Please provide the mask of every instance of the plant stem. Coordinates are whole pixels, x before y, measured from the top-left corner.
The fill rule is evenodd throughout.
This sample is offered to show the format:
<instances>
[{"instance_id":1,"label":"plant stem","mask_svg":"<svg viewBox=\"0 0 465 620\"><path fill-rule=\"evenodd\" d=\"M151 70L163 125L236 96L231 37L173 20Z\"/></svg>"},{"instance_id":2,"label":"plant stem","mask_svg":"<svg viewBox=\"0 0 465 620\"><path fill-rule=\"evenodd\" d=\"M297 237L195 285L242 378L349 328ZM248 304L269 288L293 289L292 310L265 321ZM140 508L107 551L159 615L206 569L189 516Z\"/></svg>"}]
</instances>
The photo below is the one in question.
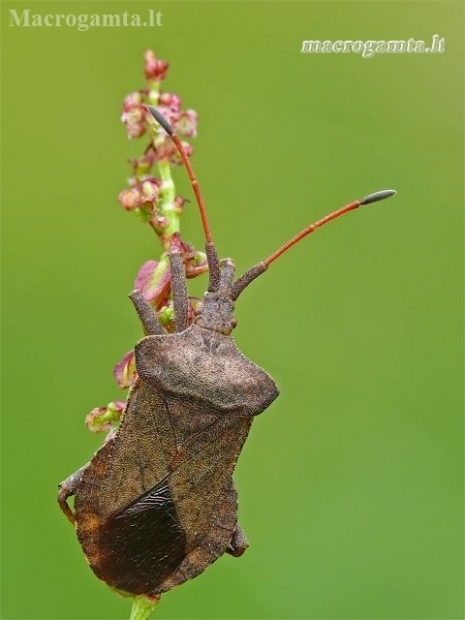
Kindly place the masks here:
<instances>
[{"instance_id":1,"label":"plant stem","mask_svg":"<svg viewBox=\"0 0 465 620\"><path fill-rule=\"evenodd\" d=\"M130 616L129 620L147 620L155 607L159 603L159 598L155 599L150 599L143 595L134 597Z\"/></svg>"},{"instance_id":2,"label":"plant stem","mask_svg":"<svg viewBox=\"0 0 465 620\"><path fill-rule=\"evenodd\" d=\"M166 237L171 238L174 233L178 233L180 230L180 221L179 214L176 209L174 204L175 196L175 187L171 173L171 167L169 161L158 161L158 167L162 184L160 189L160 193L162 200L159 209L162 216L166 217L168 221L168 225L165 231Z\"/></svg>"}]
</instances>

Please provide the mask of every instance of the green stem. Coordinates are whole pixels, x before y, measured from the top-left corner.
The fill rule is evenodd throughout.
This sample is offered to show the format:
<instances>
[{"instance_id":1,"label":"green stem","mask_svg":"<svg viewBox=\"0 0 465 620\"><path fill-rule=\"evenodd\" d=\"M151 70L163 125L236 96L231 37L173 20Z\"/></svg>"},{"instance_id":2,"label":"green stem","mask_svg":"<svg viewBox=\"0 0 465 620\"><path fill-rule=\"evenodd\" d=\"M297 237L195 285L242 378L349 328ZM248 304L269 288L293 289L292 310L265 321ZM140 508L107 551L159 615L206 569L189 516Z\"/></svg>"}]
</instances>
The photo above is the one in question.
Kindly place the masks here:
<instances>
[{"instance_id":1,"label":"green stem","mask_svg":"<svg viewBox=\"0 0 465 620\"><path fill-rule=\"evenodd\" d=\"M168 225L164 233L167 238L180 231L180 218L174 202L176 196L175 187L171 172L171 167L169 161L158 161L158 167L162 184L160 188L161 203L159 206L160 215L168 220ZM155 81L149 85L150 89L149 94L150 103L157 106L160 93L160 83ZM155 136L154 140L155 148L167 139L163 136Z\"/></svg>"},{"instance_id":2,"label":"green stem","mask_svg":"<svg viewBox=\"0 0 465 620\"><path fill-rule=\"evenodd\" d=\"M180 232L180 220L179 213L175 205L175 186L172 178L171 167L169 161L158 161L158 167L162 184L160 188L161 202L159 206L160 214L168 219L168 225L165 231L165 235L169 238L175 233Z\"/></svg>"},{"instance_id":3,"label":"green stem","mask_svg":"<svg viewBox=\"0 0 465 620\"><path fill-rule=\"evenodd\" d=\"M156 605L157 605L160 599L150 599L142 595L140 596L134 597L132 606L131 613L129 620L148 620L148 619Z\"/></svg>"}]
</instances>

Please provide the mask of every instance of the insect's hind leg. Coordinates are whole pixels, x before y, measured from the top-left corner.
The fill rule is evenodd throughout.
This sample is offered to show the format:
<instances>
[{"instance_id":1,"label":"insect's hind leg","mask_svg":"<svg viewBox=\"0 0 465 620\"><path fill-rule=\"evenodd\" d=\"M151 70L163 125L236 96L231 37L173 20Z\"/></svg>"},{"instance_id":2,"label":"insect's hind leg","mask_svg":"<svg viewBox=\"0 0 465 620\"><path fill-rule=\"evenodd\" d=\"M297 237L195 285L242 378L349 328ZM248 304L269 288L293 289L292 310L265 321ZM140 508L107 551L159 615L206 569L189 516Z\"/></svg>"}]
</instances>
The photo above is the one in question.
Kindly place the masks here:
<instances>
[{"instance_id":1,"label":"insect's hind leg","mask_svg":"<svg viewBox=\"0 0 465 620\"><path fill-rule=\"evenodd\" d=\"M224 528L213 528L199 546L195 547L186 555L181 563L173 573L158 587L150 594L158 595L197 576L225 552L229 553L235 557L239 557L245 552L249 545L242 528L237 524L232 536L227 534Z\"/></svg>"},{"instance_id":2,"label":"insect's hind leg","mask_svg":"<svg viewBox=\"0 0 465 620\"><path fill-rule=\"evenodd\" d=\"M234 557L240 557L246 551L249 546L249 544L245 534L242 528L238 524L235 529L229 546L226 552Z\"/></svg>"},{"instance_id":3,"label":"insect's hind leg","mask_svg":"<svg viewBox=\"0 0 465 620\"><path fill-rule=\"evenodd\" d=\"M173 246L168 250L168 255L170 263L171 279L171 285L175 318L176 332L184 331L188 326L188 296L186 278L182 255L178 248Z\"/></svg>"},{"instance_id":4,"label":"insect's hind leg","mask_svg":"<svg viewBox=\"0 0 465 620\"><path fill-rule=\"evenodd\" d=\"M74 496L80 483L82 476L88 465L88 463L58 485L58 489L57 500L61 509L68 519L74 526L75 523L75 516L67 502L68 498Z\"/></svg>"}]
</instances>

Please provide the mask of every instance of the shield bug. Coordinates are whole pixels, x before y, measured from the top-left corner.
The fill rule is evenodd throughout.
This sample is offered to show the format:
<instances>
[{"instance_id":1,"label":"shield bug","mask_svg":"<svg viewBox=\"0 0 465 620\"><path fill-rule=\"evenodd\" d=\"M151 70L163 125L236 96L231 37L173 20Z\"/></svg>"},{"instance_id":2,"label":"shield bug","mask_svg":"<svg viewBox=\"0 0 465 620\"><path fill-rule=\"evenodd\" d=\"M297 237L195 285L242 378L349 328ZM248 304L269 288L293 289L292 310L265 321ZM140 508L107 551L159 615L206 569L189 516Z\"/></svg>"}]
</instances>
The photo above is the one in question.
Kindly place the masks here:
<instances>
[{"instance_id":1,"label":"shield bug","mask_svg":"<svg viewBox=\"0 0 465 620\"><path fill-rule=\"evenodd\" d=\"M112 587L133 595L144 595L154 598L199 574L225 552L239 557L249 545L237 518L237 496L232 477L236 463L255 416L265 410L278 396L278 387L273 379L238 350L230 334L235 327L234 304L245 288L287 250L316 229L350 211L392 196L393 190L380 191L342 207L307 227L267 258L235 279L235 266L231 260L219 261L198 183L181 143L164 117L155 108L148 106L152 116L167 132L176 146L187 170L198 204L205 236L209 273L208 289L191 325L188 324L188 302L186 280L181 253L174 245L168 252L176 330L174 334L166 334L155 313L139 291L133 291L130 296L146 334L135 346L137 377L131 388L120 426L97 452L89 463L59 485L58 502L64 513L76 527L77 535L89 563L96 575ZM73 512L66 500L75 495Z\"/></svg>"}]
</instances>

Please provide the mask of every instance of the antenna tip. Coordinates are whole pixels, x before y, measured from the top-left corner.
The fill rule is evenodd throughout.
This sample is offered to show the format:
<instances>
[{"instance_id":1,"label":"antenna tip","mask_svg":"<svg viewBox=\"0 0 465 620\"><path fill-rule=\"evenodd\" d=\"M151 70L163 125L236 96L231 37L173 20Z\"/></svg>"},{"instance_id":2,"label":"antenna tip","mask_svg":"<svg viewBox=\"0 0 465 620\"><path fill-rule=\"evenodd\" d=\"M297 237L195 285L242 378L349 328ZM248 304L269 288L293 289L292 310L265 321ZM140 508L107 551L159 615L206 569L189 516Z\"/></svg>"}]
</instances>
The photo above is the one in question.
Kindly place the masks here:
<instances>
[{"instance_id":1,"label":"antenna tip","mask_svg":"<svg viewBox=\"0 0 465 620\"><path fill-rule=\"evenodd\" d=\"M371 194L367 196L360 201L360 205L365 205L373 203L390 197L396 195L396 190L382 190Z\"/></svg>"},{"instance_id":2,"label":"antenna tip","mask_svg":"<svg viewBox=\"0 0 465 620\"><path fill-rule=\"evenodd\" d=\"M147 109L148 109L152 116L165 130L170 136L174 135L174 131L169 122L165 118L157 109L157 108L151 105L147 105Z\"/></svg>"}]
</instances>

